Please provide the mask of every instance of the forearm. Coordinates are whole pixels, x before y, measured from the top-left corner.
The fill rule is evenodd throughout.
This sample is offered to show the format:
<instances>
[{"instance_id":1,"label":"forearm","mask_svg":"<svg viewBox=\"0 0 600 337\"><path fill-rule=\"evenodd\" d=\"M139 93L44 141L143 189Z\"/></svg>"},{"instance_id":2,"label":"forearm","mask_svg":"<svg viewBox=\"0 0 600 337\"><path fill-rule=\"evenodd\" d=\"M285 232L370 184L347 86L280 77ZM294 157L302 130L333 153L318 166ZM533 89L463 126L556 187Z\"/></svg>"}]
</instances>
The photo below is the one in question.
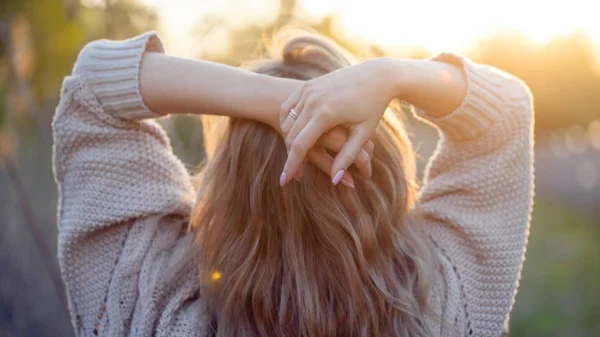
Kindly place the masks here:
<instances>
[{"instance_id":1,"label":"forearm","mask_svg":"<svg viewBox=\"0 0 600 337\"><path fill-rule=\"evenodd\" d=\"M386 76L388 76L393 92L392 96L408 103L425 111L432 117L442 117L449 114L460 106L466 95L466 81L464 73L460 68L446 63L440 62L420 60L392 59L386 59L388 71Z\"/></svg>"},{"instance_id":2,"label":"forearm","mask_svg":"<svg viewBox=\"0 0 600 337\"><path fill-rule=\"evenodd\" d=\"M278 129L279 125L278 113L281 103L301 85L299 81L272 77L254 73L237 68L212 62L181 58L150 52L144 55L140 71L140 89L144 102L154 111L160 114L176 113L181 114L203 114L222 115L257 120Z\"/></svg>"}]
</instances>

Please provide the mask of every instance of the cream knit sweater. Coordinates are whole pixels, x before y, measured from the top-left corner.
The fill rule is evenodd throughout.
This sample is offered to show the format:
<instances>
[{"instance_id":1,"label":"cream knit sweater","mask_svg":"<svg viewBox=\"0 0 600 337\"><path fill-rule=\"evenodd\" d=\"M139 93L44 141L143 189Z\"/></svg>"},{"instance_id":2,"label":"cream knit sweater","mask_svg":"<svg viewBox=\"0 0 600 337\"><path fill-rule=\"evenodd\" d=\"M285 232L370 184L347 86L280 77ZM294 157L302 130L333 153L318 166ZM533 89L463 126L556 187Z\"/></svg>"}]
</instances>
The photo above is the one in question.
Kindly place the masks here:
<instances>
[{"instance_id":1,"label":"cream knit sweater","mask_svg":"<svg viewBox=\"0 0 600 337\"><path fill-rule=\"evenodd\" d=\"M161 42L153 32L125 41L94 41L81 51L72 74L65 79L59 104L54 119L54 171L59 190L59 261L67 292L72 324L78 336L206 336L209 320L198 297L197 268L192 260L173 277L169 272L180 260L187 244L186 225L180 220L189 214L195 197L188 172L172 152L167 135L153 119L159 117L144 105L138 87L139 64L145 50L162 51ZM443 277L433 283L432 305L440 316L433 324L442 336L500 336L508 319L517 289L527 239L533 193L532 136L532 98L526 86L516 78L492 68L476 64L460 56L444 54L437 59L456 64L464 69L468 83L467 95L462 105L447 117L436 119L418 111L420 117L436 126L442 134L437 151L428 166L426 180L419 199L419 207L425 214L429 233L440 251ZM171 215L157 222L160 214Z\"/></svg>"}]
</instances>

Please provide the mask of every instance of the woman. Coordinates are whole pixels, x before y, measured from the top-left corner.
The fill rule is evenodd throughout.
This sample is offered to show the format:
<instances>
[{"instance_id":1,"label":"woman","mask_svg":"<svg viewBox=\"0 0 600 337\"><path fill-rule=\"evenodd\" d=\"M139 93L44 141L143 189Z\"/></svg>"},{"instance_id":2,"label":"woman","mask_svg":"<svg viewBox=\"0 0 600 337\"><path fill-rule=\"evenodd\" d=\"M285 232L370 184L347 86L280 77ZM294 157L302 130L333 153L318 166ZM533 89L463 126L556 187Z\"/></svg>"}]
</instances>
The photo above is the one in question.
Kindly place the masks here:
<instances>
[{"instance_id":1,"label":"woman","mask_svg":"<svg viewBox=\"0 0 600 337\"><path fill-rule=\"evenodd\" d=\"M331 42L312 34L284 34L269 58L244 65L247 70L164 55L159 38L151 32L126 41L95 41L82 49L71 76L66 78L54 121L54 169L59 191L59 260L67 291L72 323L79 336L500 336L504 330L517 288L527 236L532 200L532 98L526 86L514 77L456 55L444 54L430 61L375 59L351 65L347 54ZM205 122L208 159L192 186L192 179L171 150L167 136L154 119L172 113L221 115ZM416 195L414 154L400 120L386 107L396 98L416 106L418 117L436 126L442 135L437 152L429 164L423 189Z\"/></svg>"}]
</instances>

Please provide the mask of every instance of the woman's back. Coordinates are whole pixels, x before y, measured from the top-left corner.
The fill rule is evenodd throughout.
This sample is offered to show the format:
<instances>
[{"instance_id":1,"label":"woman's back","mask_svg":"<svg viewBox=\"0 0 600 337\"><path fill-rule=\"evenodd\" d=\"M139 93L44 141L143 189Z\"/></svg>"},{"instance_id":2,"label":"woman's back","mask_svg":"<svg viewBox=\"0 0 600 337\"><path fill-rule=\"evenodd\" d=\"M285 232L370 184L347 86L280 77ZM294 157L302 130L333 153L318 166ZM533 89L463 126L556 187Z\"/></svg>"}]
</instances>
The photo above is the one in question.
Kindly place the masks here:
<instances>
[{"instance_id":1,"label":"woman's back","mask_svg":"<svg viewBox=\"0 0 600 337\"><path fill-rule=\"evenodd\" d=\"M279 133L264 124L236 118L227 121L219 142L207 145L214 150L200 177L199 197L192 213L191 181L180 162L172 155L167 138L158 125L148 119L156 116L142 103L135 81L131 91L123 94L129 80L124 73L139 69L138 61L146 49L159 50L155 36L147 35L122 43L94 42L81 54L73 76L65 81L63 97L55 118L55 173L61 192L59 255L74 324L78 332L112 336L130 335L205 336L212 325L218 336L343 336L384 335L499 336L511 307L522 261L532 197L531 98L521 81L456 56L443 56L442 61L455 63L464 70L469 88L462 106L444 119L435 119L421 112L444 132L437 154L429 165L426 183L415 204L414 157L401 123L388 111L373 140L372 179L355 179L355 189L332 185L327 176L311 163L304 169L304 178L283 188L276 185L288 151ZM273 76L306 80L334 70L340 59L337 51L320 41L307 38L290 41L282 59L261 64L255 71ZM195 250L189 250L183 219L191 215Z\"/></svg>"}]
</instances>

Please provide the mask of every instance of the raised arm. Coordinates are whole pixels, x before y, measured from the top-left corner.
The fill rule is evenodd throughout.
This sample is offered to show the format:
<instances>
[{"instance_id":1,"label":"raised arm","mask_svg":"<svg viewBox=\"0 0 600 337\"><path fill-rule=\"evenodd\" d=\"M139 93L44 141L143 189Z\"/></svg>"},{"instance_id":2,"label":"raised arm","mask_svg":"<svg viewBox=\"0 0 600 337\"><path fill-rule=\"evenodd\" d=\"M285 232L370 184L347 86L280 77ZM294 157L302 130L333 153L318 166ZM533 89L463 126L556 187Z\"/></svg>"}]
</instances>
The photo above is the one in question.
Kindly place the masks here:
<instances>
[{"instance_id":1,"label":"raised arm","mask_svg":"<svg viewBox=\"0 0 600 337\"><path fill-rule=\"evenodd\" d=\"M263 120L265 110L251 108L260 106L273 107L274 115L281 100L275 93L280 92L263 77L240 70L211 63L163 56L161 42L153 32L124 41L96 41L89 44L81 51L71 75L65 79L53 123L54 137L54 171L59 191L59 261L67 291L73 326L80 335L91 335L100 331L127 331L132 319L156 327L155 335L173 336L176 329L184 334L203 321L186 322L178 320L185 302L195 295L197 275L192 264L182 271L181 282L169 282L166 273L184 249L185 241L180 240L188 227L186 222L195 198L188 173L181 162L173 155L167 135L153 119L169 112L208 112ZM233 85L243 81L246 87ZM286 83L277 83L283 89ZM179 328L177 324L190 324Z\"/></svg>"},{"instance_id":2,"label":"raised arm","mask_svg":"<svg viewBox=\"0 0 600 337\"><path fill-rule=\"evenodd\" d=\"M295 90L300 86L300 81L263 75L233 67L208 61L187 59L153 52L146 54L141 65L140 76L140 92L146 104L155 112L162 115L175 113L190 114L205 114L229 116L256 120L271 126L275 129L279 130L279 121L277 112L281 103Z\"/></svg>"},{"instance_id":3,"label":"raised arm","mask_svg":"<svg viewBox=\"0 0 600 337\"><path fill-rule=\"evenodd\" d=\"M54 172L59 191L58 211L59 239L58 259L66 288L73 326L77 334L83 336L114 334L118 331L128 331L132 319L158 324L165 308L179 305L192 296L196 289L192 278L180 284L164 282L161 275L149 270L165 270L181 245L180 240L186 229L185 219L188 215L195 197L188 174L182 163L173 155L165 131L151 118L159 116L146 106L139 92L138 82L140 62L146 52L162 52L161 43L154 33L150 33L122 42L98 41L88 44L80 53L71 76L65 79L59 104L53 121L54 141ZM156 334L166 336L176 322L168 320ZM164 295L170 291L178 303L170 303ZM150 293L155 295L152 300L140 299ZM196 273L189 268L188 275ZM168 315L179 315L168 311Z\"/></svg>"},{"instance_id":4,"label":"raised arm","mask_svg":"<svg viewBox=\"0 0 600 337\"><path fill-rule=\"evenodd\" d=\"M426 71L427 76L418 76L414 86L418 91L409 93L408 99L421 109L417 109L418 116L437 127L442 135L437 149L427 168L424 186L420 195L418 209L425 217L432 238L440 250L448 284L457 281L461 292L447 295L459 300L457 304L462 317L455 317L459 329L469 336L501 336L516 296L528 233L533 196L533 110L531 94L525 84L516 78L493 68L476 64L463 57L445 53L436 59L445 63L432 62L437 71ZM454 112L440 104L433 103L441 96L434 93L448 87L447 93L460 92L452 88L462 81L454 75L449 75L447 66L461 71L466 81L466 94Z\"/></svg>"}]
</instances>

